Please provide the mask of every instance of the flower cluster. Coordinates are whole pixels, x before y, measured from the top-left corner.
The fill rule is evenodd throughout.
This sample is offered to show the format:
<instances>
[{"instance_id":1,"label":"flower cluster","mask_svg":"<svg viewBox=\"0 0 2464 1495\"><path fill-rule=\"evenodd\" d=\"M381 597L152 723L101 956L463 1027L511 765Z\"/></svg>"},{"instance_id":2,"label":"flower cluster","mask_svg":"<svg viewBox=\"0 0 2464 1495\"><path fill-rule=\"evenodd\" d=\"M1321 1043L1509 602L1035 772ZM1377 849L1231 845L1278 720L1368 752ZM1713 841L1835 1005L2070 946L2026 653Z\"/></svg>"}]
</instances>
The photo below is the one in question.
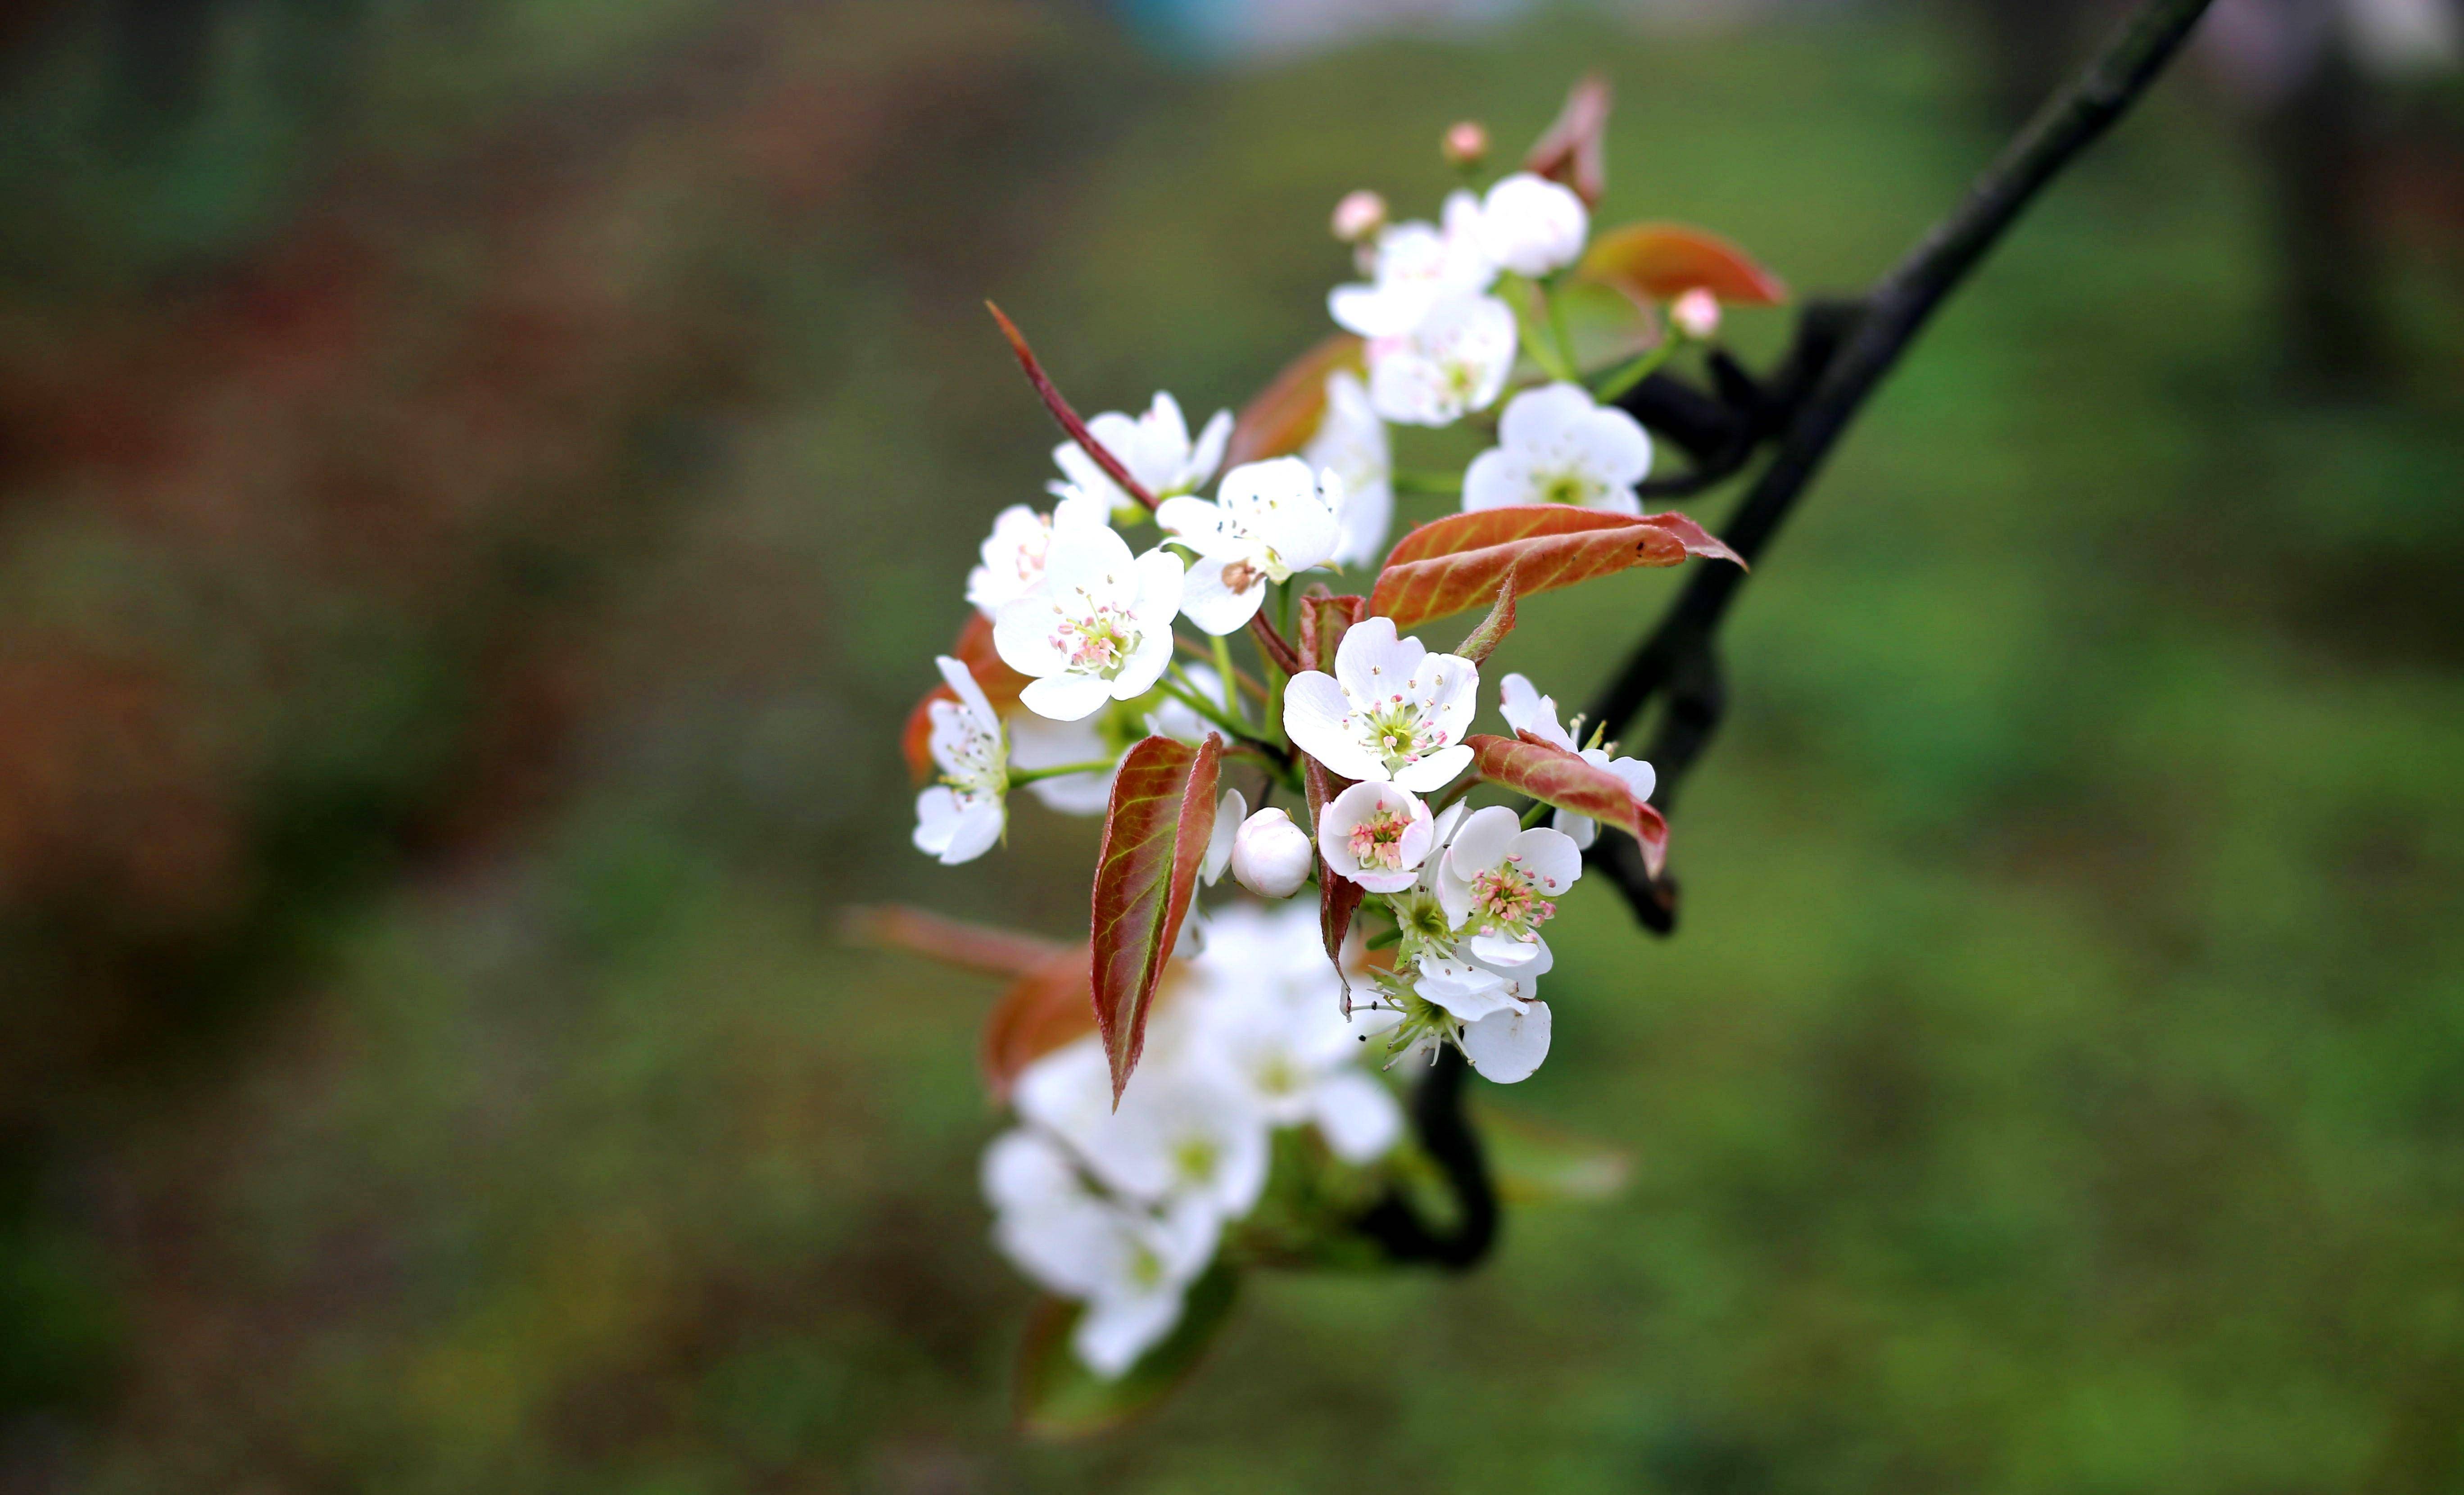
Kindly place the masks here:
<instances>
[{"instance_id":1,"label":"flower cluster","mask_svg":"<svg viewBox=\"0 0 2464 1495\"><path fill-rule=\"evenodd\" d=\"M1105 1052L1091 1035L1029 1064L1012 1090L1020 1126L997 1138L983 1157L983 1189L996 1213L995 1240L1020 1269L1053 1292L1085 1305L1071 1331L1073 1352L1096 1374L1115 1378L1170 1330L1180 1315L1184 1292L1260 1201L1267 1182L1273 1132L1307 1127L1335 1157L1359 1166L1379 1160L1402 1135L1401 1112L1390 1091L1354 1063L1366 1024L1340 1012L1341 981L1323 955L1312 910L1233 905L1208 918L1199 935L1202 952L1181 965L1148 1030L1146 1058L1114 1107Z\"/></svg>"},{"instance_id":2,"label":"flower cluster","mask_svg":"<svg viewBox=\"0 0 2464 1495\"><path fill-rule=\"evenodd\" d=\"M920 778L913 844L944 864L966 863L1002 843L1013 789L1061 812L1106 818L1092 886L1086 988L1097 1030L1026 1065L1010 1089L1020 1125L987 1153L983 1173L1001 1247L1031 1278L1082 1306L1069 1334L1074 1356L1097 1375L1118 1379L1179 1322L1187 1289L1243 1236L1287 1168L1299 1196L1324 1200L1325 1169L1379 1168L1403 1130L1392 1092L1357 1064L1461 1058L1490 1082L1521 1082L1548 1056L1553 1020L1538 987L1554 964L1546 932L1600 834L1631 834L1653 870L1665 846L1650 767L1570 722L1522 674L1505 674L1492 707L1505 731L1481 733L1482 669L1531 596L1635 566L1735 558L1683 515L1642 513L1653 442L1617 397L1719 326L1722 297L1776 297L1775 280L1699 231L1641 223L1593 235L1603 94L1581 91L1524 168L1447 197L1436 220L1389 223L1383 198L1355 191L1333 213L1361 278L1332 288L1327 309L1342 332L1297 360L1237 417L1219 410L1195 432L1173 395L1081 420L1007 319L997 316L1032 385L1068 438L1053 449L1046 505L1013 504L997 515L964 587L969 620L908 724L904 747ZM1486 448L1454 472L1397 470L1396 443L1462 421L1494 433ZM1584 370L1568 311L1575 282L1609 288L1622 320L1590 327L1610 366ZM1387 549L1399 495L1448 495L1448 506ZM1467 611L1487 615L1451 652L1432 649L1414 631ZM1486 156L1485 132L1464 123L1446 132L1446 159L1468 171ZM1310 1230L1364 1229L1321 1210ZM1208 892L1226 873L1254 902Z\"/></svg>"}]
</instances>

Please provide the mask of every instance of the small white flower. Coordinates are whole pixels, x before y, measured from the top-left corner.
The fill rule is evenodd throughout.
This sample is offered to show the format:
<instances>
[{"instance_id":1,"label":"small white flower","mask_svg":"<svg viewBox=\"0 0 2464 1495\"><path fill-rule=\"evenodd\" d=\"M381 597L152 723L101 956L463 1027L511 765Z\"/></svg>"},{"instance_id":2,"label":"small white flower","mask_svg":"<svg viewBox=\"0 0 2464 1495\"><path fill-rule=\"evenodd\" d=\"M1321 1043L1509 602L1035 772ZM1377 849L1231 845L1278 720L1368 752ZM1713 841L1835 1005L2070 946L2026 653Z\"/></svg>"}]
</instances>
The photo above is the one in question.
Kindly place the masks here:
<instances>
[{"instance_id":1,"label":"small white flower","mask_svg":"<svg viewBox=\"0 0 2464 1495\"><path fill-rule=\"evenodd\" d=\"M1588 212L1579 196L1563 185L1529 173L1514 173L1490 187L1479 211L1481 240L1486 255L1502 268L1531 278L1539 278L1573 263L1581 255L1588 231Z\"/></svg>"},{"instance_id":2,"label":"small white flower","mask_svg":"<svg viewBox=\"0 0 2464 1495\"><path fill-rule=\"evenodd\" d=\"M1477 667L1460 656L1429 653L1418 640L1397 635L1392 619L1374 615L1350 627L1338 649L1333 675L1312 670L1293 676L1287 689L1284 726L1291 741L1338 776L1361 781L1391 781L1406 789L1427 793L1443 786L1471 762L1473 753L1461 740L1473 716L1478 684Z\"/></svg>"},{"instance_id":3,"label":"small white flower","mask_svg":"<svg viewBox=\"0 0 2464 1495\"><path fill-rule=\"evenodd\" d=\"M1193 444L1180 407L1170 393L1157 392L1145 414L1135 417L1113 411L1101 412L1087 423L1089 433L1120 462L1130 474L1156 499L1196 491L1211 478L1221 459L1234 422L1229 410L1218 410ZM1067 441L1053 449L1053 457L1070 485L1101 501L1108 512L1135 503L1075 441Z\"/></svg>"},{"instance_id":4,"label":"small white flower","mask_svg":"<svg viewBox=\"0 0 2464 1495\"><path fill-rule=\"evenodd\" d=\"M935 661L957 701L935 701L929 709L931 724L930 749L943 781L922 791L914 803L918 822L913 836L913 845L950 866L979 856L1000 839L1005 824L1006 750L1001 722L966 665L945 655Z\"/></svg>"},{"instance_id":5,"label":"small white flower","mask_svg":"<svg viewBox=\"0 0 2464 1495\"><path fill-rule=\"evenodd\" d=\"M1314 852L1312 840L1281 808L1269 806L1247 817L1237 829L1229 862L1233 875L1242 887L1264 898L1282 899L1289 897L1308 882Z\"/></svg>"},{"instance_id":6,"label":"small white flower","mask_svg":"<svg viewBox=\"0 0 2464 1495\"><path fill-rule=\"evenodd\" d=\"M1464 294L1437 303L1408 333L1373 339L1368 345L1370 401L1375 412L1389 422L1442 428L1497 401L1516 360L1517 329L1512 308L1496 297Z\"/></svg>"},{"instance_id":7,"label":"small white flower","mask_svg":"<svg viewBox=\"0 0 2464 1495\"><path fill-rule=\"evenodd\" d=\"M996 615L1000 608L1032 591L1041 581L1055 526L1087 523L1101 526L1108 522L1110 513L1102 501L1068 484L1054 484L1054 490L1060 500L1051 514L1041 514L1025 505L1012 505L997 516L992 532L980 547L980 562L969 574L966 600L988 617Z\"/></svg>"},{"instance_id":8,"label":"small white flower","mask_svg":"<svg viewBox=\"0 0 2464 1495\"><path fill-rule=\"evenodd\" d=\"M1199 1201L1183 1201L1157 1214L1102 1197L1089 1189L1065 1153L1048 1138L1033 1132L1016 1130L996 1140L983 1158L983 1188L996 1208L995 1242L1024 1273L1052 1291L1085 1303L1072 1335L1072 1350L1097 1375L1115 1379L1166 1336L1180 1317L1184 1291L1214 1256L1221 1230L1220 1219Z\"/></svg>"},{"instance_id":9,"label":"small white flower","mask_svg":"<svg viewBox=\"0 0 2464 1495\"><path fill-rule=\"evenodd\" d=\"M1296 572L1327 563L1341 539L1342 481L1331 473L1318 474L1300 457L1285 457L1242 465L1224 475L1214 503L1187 495L1167 499L1156 510L1155 520L1167 535L1197 552L1181 592L1181 611L1209 634L1227 635L1246 626L1263 601L1268 582L1286 582Z\"/></svg>"},{"instance_id":10,"label":"small white flower","mask_svg":"<svg viewBox=\"0 0 2464 1495\"><path fill-rule=\"evenodd\" d=\"M1619 408L1599 406L1578 385L1561 383L1525 391L1507 403L1499 425L1499 445L1475 457L1463 476L1463 508L1468 511L1505 506L1559 503L1628 515L1642 512L1634 487L1649 473L1652 451L1648 435L1636 420Z\"/></svg>"},{"instance_id":11,"label":"small white flower","mask_svg":"<svg viewBox=\"0 0 2464 1495\"><path fill-rule=\"evenodd\" d=\"M1656 775L1651 763L1629 757L1614 757L1602 748L1578 748L1573 737L1559 723L1553 697L1539 695L1529 680L1518 673L1508 673L1500 684L1501 711L1509 726L1520 732L1527 732L1612 773L1624 781L1636 800L1648 801L1656 785ZM1562 809L1553 812L1552 826L1572 838L1578 849L1588 849L1597 838L1597 824L1592 818Z\"/></svg>"},{"instance_id":12,"label":"small white flower","mask_svg":"<svg viewBox=\"0 0 2464 1495\"><path fill-rule=\"evenodd\" d=\"M1428 808L1417 796L1391 783L1367 781L1352 784L1321 810L1316 846L1331 870L1374 892L1397 892L1413 886L1435 836Z\"/></svg>"},{"instance_id":13,"label":"small white flower","mask_svg":"<svg viewBox=\"0 0 2464 1495\"><path fill-rule=\"evenodd\" d=\"M1340 285L1329 294L1329 313L1340 326L1366 338L1397 337L1411 332L1424 320L1435 306L1451 297L1483 292L1495 277L1496 267L1484 247L1480 203L1468 191L1457 190L1444 203L1442 228L1419 220L1391 225L1378 234L1371 260L1372 283Z\"/></svg>"},{"instance_id":14,"label":"small white flower","mask_svg":"<svg viewBox=\"0 0 2464 1495\"><path fill-rule=\"evenodd\" d=\"M1170 660L1174 647L1171 624L1178 609L1182 585L1182 563L1160 549L1133 558L1124 540L1108 527L1056 529L1042 581L1035 591L1005 605L995 620L994 643L1004 663L1031 679L1020 697L1030 710L1060 721L1088 717L1109 699L1131 699L1152 689Z\"/></svg>"},{"instance_id":15,"label":"small white flower","mask_svg":"<svg viewBox=\"0 0 2464 1495\"><path fill-rule=\"evenodd\" d=\"M1436 892L1450 920L1466 934L1462 949L1481 964L1511 974L1538 964L1540 974L1550 956L1537 930L1555 914L1553 899L1562 896L1581 875L1581 852L1568 835L1548 827L1522 828L1512 809L1492 805L1467 816L1449 843L1435 883Z\"/></svg>"},{"instance_id":16,"label":"small white flower","mask_svg":"<svg viewBox=\"0 0 2464 1495\"><path fill-rule=\"evenodd\" d=\"M1208 953L1193 966L1199 1009L1193 1044L1225 1063L1258 1112L1275 1127L1313 1124L1338 1157L1365 1163L1388 1150L1399 1138L1403 1121L1392 1093L1353 1066L1369 1024L1366 1012L1349 1021L1341 1014L1341 980L1324 956L1315 907L1292 904L1274 912L1235 904L1209 918Z\"/></svg>"},{"instance_id":17,"label":"small white flower","mask_svg":"<svg viewBox=\"0 0 2464 1495\"><path fill-rule=\"evenodd\" d=\"M1301 456L1311 468L1328 472L1341 480L1345 498L1340 515L1341 537L1331 558L1337 564L1374 566L1384 557L1394 506L1391 444L1386 428L1372 407L1365 385L1349 369L1336 369L1325 383L1326 411Z\"/></svg>"},{"instance_id":18,"label":"small white flower","mask_svg":"<svg viewBox=\"0 0 2464 1495\"><path fill-rule=\"evenodd\" d=\"M1211 1053L1193 1045L1190 1034L1157 1030L1151 1019L1148 1056L1123 1092L1117 1110L1111 1106L1109 1062L1098 1040L1085 1038L1035 1062L1020 1074L1013 1093L1020 1115L1053 1132L1071 1146L1100 1182L1119 1195L1148 1202L1199 1198L1221 1220L1239 1219L1254 1206L1265 1182L1268 1161L1267 1128Z\"/></svg>"},{"instance_id":19,"label":"small white flower","mask_svg":"<svg viewBox=\"0 0 2464 1495\"><path fill-rule=\"evenodd\" d=\"M1237 837L1247 816L1245 798L1237 789L1227 789L1220 801L1212 825L1208 845L1200 861L1199 875L1205 885L1214 886L1235 858Z\"/></svg>"}]
</instances>

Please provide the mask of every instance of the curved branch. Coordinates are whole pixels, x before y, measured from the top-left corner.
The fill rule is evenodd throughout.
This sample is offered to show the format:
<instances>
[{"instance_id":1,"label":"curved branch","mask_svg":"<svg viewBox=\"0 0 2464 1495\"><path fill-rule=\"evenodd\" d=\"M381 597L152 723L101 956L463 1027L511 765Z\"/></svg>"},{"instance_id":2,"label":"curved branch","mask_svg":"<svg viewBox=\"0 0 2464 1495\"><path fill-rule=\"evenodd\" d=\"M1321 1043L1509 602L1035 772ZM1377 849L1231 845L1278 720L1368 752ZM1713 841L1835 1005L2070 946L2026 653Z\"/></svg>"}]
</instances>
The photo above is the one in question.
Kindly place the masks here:
<instances>
[{"instance_id":1,"label":"curved branch","mask_svg":"<svg viewBox=\"0 0 2464 1495\"><path fill-rule=\"evenodd\" d=\"M1978 179L1957 209L1930 231L1854 309L1852 329L1778 429L1778 449L1723 531L1722 539L1749 562L1768 545L1855 417L1947 296L1958 287L2046 186L2126 112L2174 55L2211 0L2149 0L2112 35L2100 55L2052 99ZM1647 753L1659 775L1655 800L1664 808L1722 718L1715 637L1746 572L1736 566L1698 567L1679 597L1595 703L1590 716L1618 734L1656 693L1667 693L1670 707ZM1594 848L1592 863L1616 880L1639 911L1661 910L1643 922L1662 934L1674 928L1674 883L1653 884L1640 873L1640 857L1617 855L1605 836ZM1801 375L1811 369L1809 329L1823 306L1808 307L1791 366Z\"/></svg>"},{"instance_id":2,"label":"curved branch","mask_svg":"<svg viewBox=\"0 0 2464 1495\"><path fill-rule=\"evenodd\" d=\"M1449 1230L1428 1223L1400 1188L1394 1186L1354 1222L1354 1228L1379 1245L1389 1260L1398 1263L1424 1263L1454 1270L1467 1269L1484 1260L1495 1243L1499 1223L1499 1203L1479 1137L1463 1110L1464 1083L1469 1070L1462 1053L1447 1045L1413 1090L1411 1118L1420 1148L1443 1174L1456 1203L1458 1217Z\"/></svg>"}]
</instances>

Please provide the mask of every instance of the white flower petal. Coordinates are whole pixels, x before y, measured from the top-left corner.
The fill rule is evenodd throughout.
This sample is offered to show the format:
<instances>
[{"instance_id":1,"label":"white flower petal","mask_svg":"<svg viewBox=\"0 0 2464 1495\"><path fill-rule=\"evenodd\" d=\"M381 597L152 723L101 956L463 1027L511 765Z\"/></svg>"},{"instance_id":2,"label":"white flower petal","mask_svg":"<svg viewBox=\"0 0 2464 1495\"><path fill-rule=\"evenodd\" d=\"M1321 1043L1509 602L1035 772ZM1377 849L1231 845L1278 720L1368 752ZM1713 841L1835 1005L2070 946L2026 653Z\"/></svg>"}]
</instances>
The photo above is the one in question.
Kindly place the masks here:
<instances>
[{"instance_id":1,"label":"white flower petal","mask_svg":"<svg viewBox=\"0 0 2464 1495\"><path fill-rule=\"evenodd\" d=\"M1021 703L1039 715L1059 721L1075 721L1090 715L1114 695L1111 686L1103 680L1087 674L1050 674L1032 680L1021 693Z\"/></svg>"},{"instance_id":2,"label":"white flower petal","mask_svg":"<svg viewBox=\"0 0 2464 1495\"><path fill-rule=\"evenodd\" d=\"M1385 1154L1400 1139L1403 1115L1392 1092L1369 1076L1346 1067L1327 1077L1314 1088L1309 1096L1311 1118L1331 1151L1350 1163L1366 1163Z\"/></svg>"},{"instance_id":3,"label":"white flower petal","mask_svg":"<svg viewBox=\"0 0 2464 1495\"><path fill-rule=\"evenodd\" d=\"M1551 1020L1548 1003L1534 1000L1519 1010L1511 1007L1465 1023L1463 1040L1464 1052L1475 1070L1493 1083L1511 1084L1529 1077L1544 1061L1550 1046Z\"/></svg>"}]
</instances>

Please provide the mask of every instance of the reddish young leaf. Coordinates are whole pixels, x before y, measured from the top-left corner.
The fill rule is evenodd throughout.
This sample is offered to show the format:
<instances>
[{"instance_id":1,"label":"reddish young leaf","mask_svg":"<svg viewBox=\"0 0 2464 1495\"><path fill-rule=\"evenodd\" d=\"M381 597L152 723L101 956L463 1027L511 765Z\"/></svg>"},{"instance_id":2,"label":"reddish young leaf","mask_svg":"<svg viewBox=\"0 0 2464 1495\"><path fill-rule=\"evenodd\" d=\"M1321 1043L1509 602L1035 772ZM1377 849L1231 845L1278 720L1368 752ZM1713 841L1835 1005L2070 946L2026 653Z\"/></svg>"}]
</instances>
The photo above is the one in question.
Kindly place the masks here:
<instances>
[{"instance_id":1,"label":"reddish young leaf","mask_svg":"<svg viewBox=\"0 0 2464 1495\"><path fill-rule=\"evenodd\" d=\"M1366 600L1356 595L1335 596L1320 585L1300 600L1299 653L1305 668L1330 672L1343 637L1350 627L1367 614Z\"/></svg>"},{"instance_id":2,"label":"reddish young leaf","mask_svg":"<svg viewBox=\"0 0 2464 1495\"><path fill-rule=\"evenodd\" d=\"M1001 976L1026 977L1069 955L1069 947L1033 935L970 923L904 905L848 906L841 914L842 929L852 942L918 955L959 968Z\"/></svg>"},{"instance_id":3,"label":"reddish young leaf","mask_svg":"<svg viewBox=\"0 0 2464 1495\"><path fill-rule=\"evenodd\" d=\"M1742 562L1726 545L1683 515L1624 516L1563 505L1532 505L1480 510L1447 517L1409 531L1390 554L1372 592L1370 611L1392 619L1402 629L1488 602L1509 570L1515 573L1517 597L1527 597L1638 566L1668 566L1694 556Z\"/></svg>"},{"instance_id":4,"label":"reddish young leaf","mask_svg":"<svg viewBox=\"0 0 2464 1495\"><path fill-rule=\"evenodd\" d=\"M1016 1077L1029 1063L1094 1030L1089 946L1083 942L1074 950L1059 947L1004 992L986 1018L979 1042L979 1063L995 1099L1005 1100Z\"/></svg>"},{"instance_id":5,"label":"reddish young leaf","mask_svg":"<svg viewBox=\"0 0 2464 1495\"><path fill-rule=\"evenodd\" d=\"M1500 580L1495 600L1484 620L1454 652L1477 665L1484 664L1514 627L1516 621L1516 573L1510 565Z\"/></svg>"},{"instance_id":6,"label":"reddish young leaf","mask_svg":"<svg viewBox=\"0 0 2464 1495\"><path fill-rule=\"evenodd\" d=\"M1091 1005L1111 1064L1115 1104L1142 1051L1144 1030L1155 993L1181 929L1215 818L1222 739L1212 734L1198 748L1159 735L1140 741L1122 759L1111 793L1093 886L1091 923Z\"/></svg>"},{"instance_id":7,"label":"reddish young leaf","mask_svg":"<svg viewBox=\"0 0 2464 1495\"><path fill-rule=\"evenodd\" d=\"M1573 188L1588 206L1596 206L1605 188L1603 137L1611 107L1611 90L1604 77L1596 72L1585 76L1573 86L1559 115L1529 150L1523 165L1525 170L1558 181Z\"/></svg>"},{"instance_id":8,"label":"reddish young leaf","mask_svg":"<svg viewBox=\"0 0 2464 1495\"><path fill-rule=\"evenodd\" d=\"M985 304L996 319L1025 374L1049 411L1065 431L1122 490L1151 511L1158 501L1091 432L1049 379L1016 325L989 299Z\"/></svg>"},{"instance_id":9,"label":"reddish young leaf","mask_svg":"<svg viewBox=\"0 0 2464 1495\"><path fill-rule=\"evenodd\" d=\"M1597 234L1576 269L1579 276L1615 287L1641 304L1671 300L1688 291L1704 288L1727 304L1763 306L1783 304L1789 297L1785 284L1734 244L1705 231L1680 225L1648 223L1625 226Z\"/></svg>"},{"instance_id":10,"label":"reddish young leaf","mask_svg":"<svg viewBox=\"0 0 2464 1495\"><path fill-rule=\"evenodd\" d=\"M991 620L973 611L950 652L966 665L997 714L1015 704L1028 680L1001 662L994 647ZM956 693L945 683L932 688L911 712L903 727L901 748L915 781L922 784L933 777L935 767L930 753L930 705L935 701L956 701Z\"/></svg>"},{"instance_id":11,"label":"reddish young leaf","mask_svg":"<svg viewBox=\"0 0 2464 1495\"><path fill-rule=\"evenodd\" d=\"M1641 846L1648 870L1657 878L1665 861L1667 825L1654 806L1635 797L1622 780L1571 753L1524 733L1513 738L1478 735L1463 739L1476 752L1475 767L1485 780L1520 792L1553 806L1586 816L1634 835Z\"/></svg>"},{"instance_id":12,"label":"reddish young leaf","mask_svg":"<svg viewBox=\"0 0 2464 1495\"><path fill-rule=\"evenodd\" d=\"M1228 442L1222 465L1226 470L1242 464L1298 452L1315 434L1325 413L1325 382L1337 368L1365 372L1365 343L1352 334L1338 334L1325 340L1291 362L1240 412Z\"/></svg>"},{"instance_id":13,"label":"reddish young leaf","mask_svg":"<svg viewBox=\"0 0 2464 1495\"><path fill-rule=\"evenodd\" d=\"M1317 860L1317 873L1320 890L1322 943L1329 957L1341 973L1343 946L1352 921L1366 893L1359 884L1333 872L1320 853ZM1309 824L1312 828L1320 824L1324 807L1353 782L1334 774L1306 753L1299 755ZM1349 983L1346 978L1347 1016L1349 1003Z\"/></svg>"}]
</instances>

